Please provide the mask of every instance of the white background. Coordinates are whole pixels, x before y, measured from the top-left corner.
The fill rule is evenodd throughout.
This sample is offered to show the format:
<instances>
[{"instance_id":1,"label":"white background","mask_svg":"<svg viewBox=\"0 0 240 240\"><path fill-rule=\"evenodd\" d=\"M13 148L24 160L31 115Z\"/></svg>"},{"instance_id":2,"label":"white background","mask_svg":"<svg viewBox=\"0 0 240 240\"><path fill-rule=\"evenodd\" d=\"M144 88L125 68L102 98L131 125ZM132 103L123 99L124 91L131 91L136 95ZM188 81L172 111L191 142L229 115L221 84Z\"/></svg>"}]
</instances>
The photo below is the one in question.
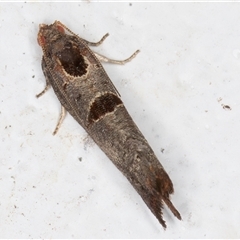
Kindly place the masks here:
<instances>
[{"instance_id":1,"label":"white background","mask_svg":"<svg viewBox=\"0 0 240 240\"><path fill-rule=\"evenodd\" d=\"M90 1L79 3L0 3L0 180L0 237L7 238L25 237L40 238L194 238L227 238L240 237L240 193L239 189L240 175L240 107L240 3L98 3ZM109 36L102 45L94 50L111 58L124 59L138 49L142 50L133 61L123 66L104 64L105 69L120 93L127 108L173 181L175 190L172 200L184 219L179 222L166 207L163 212L168 228L164 230L136 192L125 178L91 140L80 126L68 115L57 135L52 137L60 112L60 105L53 91L49 91L39 99L34 96L46 86L41 67L41 49L37 43L38 23L52 24L55 20L59 20L80 36L90 41L98 41L105 33L110 32ZM224 109L222 105L228 105L232 110Z\"/></svg>"}]
</instances>

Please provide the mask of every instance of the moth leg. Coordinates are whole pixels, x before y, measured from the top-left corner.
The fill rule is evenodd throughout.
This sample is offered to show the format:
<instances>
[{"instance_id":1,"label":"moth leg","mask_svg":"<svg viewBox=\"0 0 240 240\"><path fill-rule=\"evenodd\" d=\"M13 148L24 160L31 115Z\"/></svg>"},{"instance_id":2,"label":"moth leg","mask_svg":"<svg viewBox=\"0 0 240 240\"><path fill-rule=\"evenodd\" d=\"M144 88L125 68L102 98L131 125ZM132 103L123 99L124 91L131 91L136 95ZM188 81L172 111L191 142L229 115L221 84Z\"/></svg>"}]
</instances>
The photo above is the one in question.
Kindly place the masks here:
<instances>
[{"instance_id":1,"label":"moth leg","mask_svg":"<svg viewBox=\"0 0 240 240\"><path fill-rule=\"evenodd\" d=\"M59 21L55 21L55 25L56 24L64 28L73 35L85 42L87 45L92 46L98 46L103 43L103 42L109 35L108 33L103 36L101 40L100 38L100 41L96 42L96 43L88 41L80 37L76 34L73 32L67 27Z\"/></svg>"},{"instance_id":2,"label":"moth leg","mask_svg":"<svg viewBox=\"0 0 240 240\"><path fill-rule=\"evenodd\" d=\"M66 115L66 111L64 107L62 105L61 107L61 111L59 119L56 127L53 133L54 136L58 131Z\"/></svg>"},{"instance_id":3,"label":"moth leg","mask_svg":"<svg viewBox=\"0 0 240 240\"><path fill-rule=\"evenodd\" d=\"M95 42L90 42L84 39L82 39L87 45L92 46L98 46L103 43L105 39L110 35L108 33L104 35L100 40L101 41Z\"/></svg>"},{"instance_id":4,"label":"moth leg","mask_svg":"<svg viewBox=\"0 0 240 240\"><path fill-rule=\"evenodd\" d=\"M137 50L137 51L133 53L130 57L124 60L116 60L110 59L98 53L94 52L95 55L100 61L105 62L117 64L124 65L126 63L131 61L140 51L141 50Z\"/></svg>"},{"instance_id":5,"label":"moth leg","mask_svg":"<svg viewBox=\"0 0 240 240\"><path fill-rule=\"evenodd\" d=\"M52 85L48 82L47 82L45 87L43 91L36 95L37 99L38 98L44 94L51 86Z\"/></svg>"},{"instance_id":6,"label":"moth leg","mask_svg":"<svg viewBox=\"0 0 240 240\"><path fill-rule=\"evenodd\" d=\"M46 71L46 64L44 60L44 58L42 58L42 67L46 81L46 85L43 91L36 95L37 99L38 98L44 94L51 86L49 79L49 77Z\"/></svg>"}]
</instances>

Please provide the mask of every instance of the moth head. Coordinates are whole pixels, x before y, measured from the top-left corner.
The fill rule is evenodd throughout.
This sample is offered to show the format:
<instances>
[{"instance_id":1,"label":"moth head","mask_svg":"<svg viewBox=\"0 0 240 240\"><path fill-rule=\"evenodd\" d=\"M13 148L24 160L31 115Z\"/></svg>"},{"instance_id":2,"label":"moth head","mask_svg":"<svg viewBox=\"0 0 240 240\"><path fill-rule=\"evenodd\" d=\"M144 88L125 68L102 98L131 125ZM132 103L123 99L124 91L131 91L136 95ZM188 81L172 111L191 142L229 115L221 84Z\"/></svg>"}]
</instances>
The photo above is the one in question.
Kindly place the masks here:
<instances>
[{"instance_id":1,"label":"moth head","mask_svg":"<svg viewBox=\"0 0 240 240\"><path fill-rule=\"evenodd\" d=\"M64 26L58 21L53 22L55 23L49 25L45 24L39 24L39 30L37 39L38 43L41 47L43 47L48 44L51 43L55 42L57 39L61 38L63 34L65 34Z\"/></svg>"}]
</instances>

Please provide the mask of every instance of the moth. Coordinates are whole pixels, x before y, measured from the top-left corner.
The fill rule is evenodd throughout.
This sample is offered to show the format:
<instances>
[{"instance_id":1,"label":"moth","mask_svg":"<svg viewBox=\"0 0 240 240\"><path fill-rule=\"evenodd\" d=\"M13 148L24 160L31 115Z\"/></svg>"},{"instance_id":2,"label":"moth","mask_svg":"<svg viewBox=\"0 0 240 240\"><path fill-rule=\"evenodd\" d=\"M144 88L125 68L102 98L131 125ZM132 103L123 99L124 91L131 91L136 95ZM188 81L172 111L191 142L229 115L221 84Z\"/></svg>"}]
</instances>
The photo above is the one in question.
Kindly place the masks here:
<instances>
[{"instance_id":1,"label":"moth","mask_svg":"<svg viewBox=\"0 0 240 240\"><path fill-rule=\"evenodd\" d=\"M117 90L111 81L101 64L100 61L120 64L124 64L135 57L139 50L126 60L121 61L110 59L91 50L88 46L99 46L109 34L106 34L100 41L95 43L87 41L74 33L60 22L56 21L52 24L48 25L44 24L40 24L37 40L43 51L42 64L42 69L46 79L46 86L42 92L37 95L38 98L42 95L52 86L61 104L61 112L59 120L53 134L56 134L64 118L66 111L70 113L75 120L79 123L114 164L126 177L139 194L163 227L166 228L166 224L162 216L163 203L165 203L176 217L181 221L181 216L170 200L170 195L174 191L172 182L143 135L138 128L129 114L124 105Z\"/></svg>"}]
</instances>

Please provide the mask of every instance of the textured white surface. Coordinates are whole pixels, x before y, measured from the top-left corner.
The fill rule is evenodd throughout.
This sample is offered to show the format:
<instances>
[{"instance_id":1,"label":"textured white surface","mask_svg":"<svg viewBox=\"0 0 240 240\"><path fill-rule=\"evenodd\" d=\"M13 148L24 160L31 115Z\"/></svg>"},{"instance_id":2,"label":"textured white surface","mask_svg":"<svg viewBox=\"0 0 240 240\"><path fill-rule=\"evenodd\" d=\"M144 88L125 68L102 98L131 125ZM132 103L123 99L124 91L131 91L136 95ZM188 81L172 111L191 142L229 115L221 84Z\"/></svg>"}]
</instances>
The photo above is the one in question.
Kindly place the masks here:
<instances>
[{"instance_id":1,"label":"textured white surface","mask_svg":"<svg viewBox=\"0 0 240 240\"><path fill-rule=\"evenodd\" d=\"M235 3L95 3L90 1L83 3L0 3L0 48L1 52L0 75L0 236L6 238L26 237L41 238L110 238L197 238L223 238L240 237L240 193L239 188L240 148L239 142L240 120L239 98L240 82L240 5ZM147 139L172 179L175 189L172 201L181 213L184 221L178 221L165 207L164 214L168 227L165 232L158 222L129 183L90 139L81 127L68 114L57 136L52 136L60 110L60 105L52 90L38 100L34 96L44 88L45 82L41 68L41 50L36 41L39 23L52 24L54 20L59 20L82 37L91 41L97 41L108 31L110 36L96 51L112 58L123 59L129 56L137 49L141 50L140 54L130 63L124 66L104 64L106 70L119 91L128 110ZM231 110L224 109L222 104L231 106Z\"/></svg>"}]
</instances>

